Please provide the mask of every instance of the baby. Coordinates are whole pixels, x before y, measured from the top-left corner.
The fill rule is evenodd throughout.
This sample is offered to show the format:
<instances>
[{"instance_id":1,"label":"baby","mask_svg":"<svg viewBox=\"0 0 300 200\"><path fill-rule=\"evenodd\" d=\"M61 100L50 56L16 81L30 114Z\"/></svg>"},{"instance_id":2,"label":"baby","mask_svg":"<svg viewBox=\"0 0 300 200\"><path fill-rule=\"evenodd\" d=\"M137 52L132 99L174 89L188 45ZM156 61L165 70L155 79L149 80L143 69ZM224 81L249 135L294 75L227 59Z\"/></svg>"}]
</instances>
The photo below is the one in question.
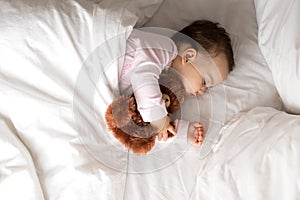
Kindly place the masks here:
<instances>
[{"instance_id":1,"label":"baby","mask_svg":"<svg viewBox=\"0 0 300 200\"><path fill-rule=\"evenodd\" d=\"M162 71L171 68L177 71L183 81L187 94L194 95L202 95L208 87L212 87L223 82L233 68L234 64L233 53L231 45L231 41L226 31L217 23L205 20L198 20L187 26L170 38L162 35L134 29L126 42L126 52L123 67L119 75L120 79L120 92L129 95L132 91L135 96L140 114L145 122L149 122L158 131L158 140L162 140L167 141L169 132L175 135L180 122L176 123L175 128L171 125L159 87L158 80L159 76ZM187 133L187 138L189 142L197 146L201 145L204 137L203 126L198 122L192 122L188 124Z\"/></svg>"}]
</instances>

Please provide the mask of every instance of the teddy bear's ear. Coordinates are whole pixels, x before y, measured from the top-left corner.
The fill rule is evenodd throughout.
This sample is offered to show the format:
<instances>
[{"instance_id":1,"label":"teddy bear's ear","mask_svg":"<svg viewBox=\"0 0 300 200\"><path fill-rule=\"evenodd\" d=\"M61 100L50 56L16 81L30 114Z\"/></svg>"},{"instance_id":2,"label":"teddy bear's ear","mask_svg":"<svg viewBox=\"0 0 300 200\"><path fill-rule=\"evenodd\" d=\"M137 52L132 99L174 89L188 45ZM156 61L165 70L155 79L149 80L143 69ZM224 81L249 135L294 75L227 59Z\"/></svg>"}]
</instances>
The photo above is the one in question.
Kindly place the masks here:
<instances>
[{"instance_id":1,"label":"teddy bear's ear","mask_svg":"<svg viewBox=\"0 0 300 200\"><path fill-rule=\"evenodd\" d=\"M170 106L167 109L169 113L173 113L177 111L180 107L180 104L183 102L185 93L185 89L181 79L179 76L179 74L174 70L167 70L169 71L164 71L160 76L159 81L161 92L168 95L171 103L170 102Z\"/></svg>"},{"instance_id":2,"label":"teddy bear's ear","mask_svg":"<svg viewBox=\"0 0 300 200\"><path fill-rule=\"evenodd\" d=\"M120 97L113 101L108 107L106 111L105 116L106 122L109 130L113 130L113 129L118 127L122 127L128 124L131 119L131 118L128 107L129 103L129 98L128 98L124 96L120 96Z\"/></svg>"}]
</instances>

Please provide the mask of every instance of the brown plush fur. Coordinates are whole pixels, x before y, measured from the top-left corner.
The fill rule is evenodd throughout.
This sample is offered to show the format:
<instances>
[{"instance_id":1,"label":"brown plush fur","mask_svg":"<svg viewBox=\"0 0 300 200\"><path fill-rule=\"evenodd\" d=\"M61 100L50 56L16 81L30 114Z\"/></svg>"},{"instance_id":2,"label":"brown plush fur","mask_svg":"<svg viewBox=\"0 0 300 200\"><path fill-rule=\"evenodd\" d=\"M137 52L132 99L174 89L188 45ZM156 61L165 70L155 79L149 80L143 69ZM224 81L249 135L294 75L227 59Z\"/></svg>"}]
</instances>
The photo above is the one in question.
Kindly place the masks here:
<instances>
[{"instance_id":1,"label":"brown plush fur","mask_svg":"<svg viewBox=\"0 0 300 200\"><path fill-rule=\"evenodd\" d=\"M119 141L122 144L127 148L132 151L136 154L145 154L151 150L155 143L156 135L157 135L151 126L149 122L144 122L138 110L134 95L130 97L121 96L112 102L109 106L105 114L106 121L108 128ZM185 91L184 87L181 81L174 73L169 72L165 72L160 75L159 81L160 87L161 92L169 97L168 100L170 100L170 104L167 108L168 113L174 113L179 109L184 97ZM169 138L173 135L169 133Z\"/></svg>"}]
</instances>

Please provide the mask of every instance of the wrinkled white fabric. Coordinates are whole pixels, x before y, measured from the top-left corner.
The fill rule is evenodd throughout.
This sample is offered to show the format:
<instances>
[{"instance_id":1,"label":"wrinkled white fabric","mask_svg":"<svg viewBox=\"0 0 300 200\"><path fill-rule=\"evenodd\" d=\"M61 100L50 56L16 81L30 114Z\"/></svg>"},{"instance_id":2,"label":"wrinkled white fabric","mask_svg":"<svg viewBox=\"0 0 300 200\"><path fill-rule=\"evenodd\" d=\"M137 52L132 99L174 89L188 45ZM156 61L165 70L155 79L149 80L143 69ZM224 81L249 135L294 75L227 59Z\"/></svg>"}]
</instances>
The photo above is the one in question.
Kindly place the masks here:
<instances>
[{"instance_id":1,"label":"wrinkled white fabric","mask_svg":"<svg viewBox=\"0 0 300 200\"><path fill-rule=\"evenodd\" d=\"M220 142L213 151L214 152L204 163L201 167L198 174L196 187L192 199L298 199L300 191L299 180L300 182L300 131L300 116L289 115L284 112L278 111L271 108L259 107L234 118L222 131L222 136Z\"/></svg>"},{"instance_id":2,"label":"wrinkled white fabric","mask_svg":"<svg viewBox=\"0 0 300 200\"><path fill-rule=\"evenodd\" d=\"M160 1L150 2L142 1L138 2L124 1L101 1L100 5L85 1L18 1L10 1L2 0L0 8L0 41L0 52L1 56L0 69L0 117L6 117L15 128L12 132L1 128L1 134L0 141L1 145L0 168L0 199L92 199L122 199L126 173L108 167L93 157L84 146L74 118L73 105L74 101L73 94L76 88L77 78L82 69L92 63L99 68L96 62L102 57L93 55L88 59L92 53L97 51L98 46L118 35L122 36L121 41L127 38L135 23L145 22L146 18L158 8ZM112 72L108 70L104 76L109 84L96 88L105 91L97 106L103 115L103 111L112 100L118 92L118 82L114 80L118 77L118 68L109 68L116 70ZM105 53L121 51L126 43L114 42L121 48L106 45ZM139 18L126 9L139 10ZM127 158L123 157L115 162L126 164ZM103 127L107 126L102 118L98 123ZM82 102L86 100L84 95L81 99L77 100ZM85 75L93 75L93 71L89 71ZM95 89L97 82L93 83ZM89 62L95 58L94 62Z\"/></svg>"},{"instance_id":3,"label":"wrinkled white fabric","mask_svg":"<svg viewBox=\"0 0 300 200\"><path fill-rule=\"evenodd\" d=\"M294 92L299 91L300 79L300 38L299 34L300 28L300 1L294 0L281 1L277 0L270 2L256 0L254 1L257 15L258 29L258 40L260 48L271 70L275 85L281 97L287 112L296 114L300 114L300 92Z\"/></svg>"},{"instance_id":4,"label":"wrinkled white fabric","mask_svg":"<svg viewBox=\"0 0 300 200\"><path fill-rule=\"evenodd\" d=\"M300 188L299 184L300 178L300 136L299 132L300 126L300 116L289 115L284 112L265 107L259 107L246 113L241 113L234 118L223 127L218 145L214 147L213 152L203 159L197 159L196 157L198 150L192 146L173 164L157 170L142 174L128 174L126 181L126 190L125 199L191 199L195 200L202 199L287 199L298 199Z\"/></svg>"},{"instance_id":5,"label":"wrinkled white fabric","mask_svg":"<svg viewBox=\"0 0 300 200\"><path fill-rule=\"evenodd\" d=\"M179 28L200 17L212 19L225 23L231 33L237 36L234 45L237 67L219 91L225 89L226 93L209 94L196 100L188 99L182 107L189 112L181 112L183 118L204 122L211 119L221 128L212 152L203 159L199 159L199 148L189 146L178 156L181 143L176 143L176 138L168 143L157 144L148 156L136 156L128 152L107 132L103 130L104 137L96 137L97 131L93 131L84 138L80 136L74 119L73 104L73 90L82 65L89 66L83 61L97 61L98 56L87 58L111 33L116 33L112 21L102 17L110 13L83 1L42 1L2 0L0 8L0 119L0 199L81 199L95 200L110 199L229 199L295 199L299 197L300 142L299 133L299 117L287 114L267 107L273 107L279 109L281 105L266 64L257 45L257 27L253 1L247 0L222 1L218 0L194 0L185 2L186 11L182 13L182 1L166 0L151 20L149 25L160 24L170 28ZM106 77L109 84L101 86L101 80L97 84L94 100L95 114L104 127L103 111L118 92L117 83L112 81L115 77ZM124 11L113 14L124 23L119 23L119 31L130 32L138 18ZM99 150L97 155L105 155L105 162L95 155L82 143L83 139L94 141L99 145L90 147ZM89 131L93 127L88 114L82 116L88 123L84 124ZM225 94L227 98L224 117L222 100ZM141 1L126 1L132 8ZM83 95L79 102L89 101ZM230 119L242 111L250 111L242 114ZM198 116L199 106L204 115ZM108 48L107 54L117 52ZM210 102L218 109L211 110ZM258 105L266 107L250 110ZM167 157L172 157L172 162L165 161ZM118 11L118 4L114 4L114 9ZM143 13L142 5L137 13ZM104 29L107 37L100 34ZM114 72L107 70L106 75ZM93 71L89 71L89 75L93 75ZM148 1L143 1L146 6Z\"/></svg>"},{"instance_id":6,"label":"wrinkled white fabric","mask_svg":"<svg viewBox=\"0 0 300 200\"><path fill-rule=\"evenodd\" d=\"M9 120L2 118L0 120L0 199L25 199L40 200L44 199L42 188L35 169L34 162L31 157L30 153L24 145L15 134L15 130L13 126Z\"/></svg>"}]
</instances>

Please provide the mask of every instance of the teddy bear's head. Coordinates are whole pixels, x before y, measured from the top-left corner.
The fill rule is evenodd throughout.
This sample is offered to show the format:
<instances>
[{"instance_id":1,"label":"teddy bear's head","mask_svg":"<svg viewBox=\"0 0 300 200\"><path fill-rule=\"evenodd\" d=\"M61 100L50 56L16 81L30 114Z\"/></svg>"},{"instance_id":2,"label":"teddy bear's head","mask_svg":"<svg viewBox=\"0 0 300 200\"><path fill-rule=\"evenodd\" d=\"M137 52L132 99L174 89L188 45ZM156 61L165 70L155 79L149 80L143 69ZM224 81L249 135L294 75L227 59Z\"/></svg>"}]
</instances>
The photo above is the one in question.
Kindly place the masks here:
<instances>
[{"instance_id":1,"label":"teddy bear's head","mask_svg":"<svg viewBox=\"0 0 300 200\"><path fill-rule=\"evenodd\" d=\"M136 154L145 154L151 150L155 143L156 138L157 134L148 122L144 122L138 110L134 95L132 95L129 97L121 96L113 101L108 107L105 115L107 126L114 136L114 137L118 139L120 143ZM183 102L185 91L184 86L181 80L175 72L171 71L167 71L162 73L159 78L160 89L162 93L162 97L165 102L166 108L169 114L174 113L180 108L180 104ZM172 134L169 134L169 137L172 137Z\"/></svg>"}]
</instances>

